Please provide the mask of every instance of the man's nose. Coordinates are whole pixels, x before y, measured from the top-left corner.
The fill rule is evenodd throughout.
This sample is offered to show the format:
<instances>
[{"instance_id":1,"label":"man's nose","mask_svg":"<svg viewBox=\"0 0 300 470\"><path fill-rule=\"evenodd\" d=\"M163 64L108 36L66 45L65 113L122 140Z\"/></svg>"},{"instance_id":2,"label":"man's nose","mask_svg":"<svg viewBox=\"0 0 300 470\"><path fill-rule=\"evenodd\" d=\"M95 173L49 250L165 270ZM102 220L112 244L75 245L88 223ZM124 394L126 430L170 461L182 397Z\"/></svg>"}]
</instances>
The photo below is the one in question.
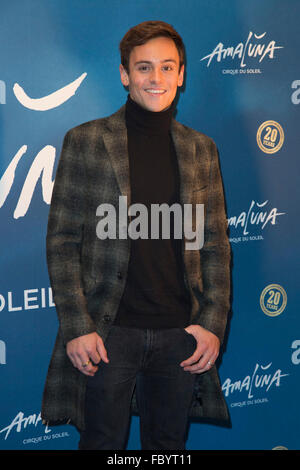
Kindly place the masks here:
<instances>
[{"instance_id":1,"label":"man's nose","mask_svg":"<svg viewBox=\"0 0 300 470\"><path fill-rule=\"evenodd\" d=\"M150 78L151 83L161 83L162 81L162 72L160 68L153 68L151 73Z\"/></svg>"}]
</instances>

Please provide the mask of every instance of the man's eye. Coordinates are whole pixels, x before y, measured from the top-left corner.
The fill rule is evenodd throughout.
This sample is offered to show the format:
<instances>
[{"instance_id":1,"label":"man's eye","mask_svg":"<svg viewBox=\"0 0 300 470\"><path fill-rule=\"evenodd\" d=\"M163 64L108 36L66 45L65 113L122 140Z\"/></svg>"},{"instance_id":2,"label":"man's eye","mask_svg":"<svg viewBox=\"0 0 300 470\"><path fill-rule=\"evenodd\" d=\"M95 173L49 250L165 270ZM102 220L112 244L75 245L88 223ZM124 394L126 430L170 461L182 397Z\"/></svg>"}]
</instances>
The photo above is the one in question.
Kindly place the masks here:
<instances>
[{"instance_id":1,"label":"man's eye","mask_svg":"<svg viewBox=\"0 0 300 470\"><path fill-rule=\"evenodd\" d=\"M139 66L138 70L141 71L147 71L151 68L149 66L145 65L141 66Z\"/></svg>"},{"instance_id":2,"label":"man's eye","mask_svg":"<svg viewBox=\"0 0 300 470\"><path fill-rule=\"evenodd\" d=\"M173 67L168 65L169 66L165 66L162 68L166 71L172 71L173 69Z\"/></svg>"}]
</instances>

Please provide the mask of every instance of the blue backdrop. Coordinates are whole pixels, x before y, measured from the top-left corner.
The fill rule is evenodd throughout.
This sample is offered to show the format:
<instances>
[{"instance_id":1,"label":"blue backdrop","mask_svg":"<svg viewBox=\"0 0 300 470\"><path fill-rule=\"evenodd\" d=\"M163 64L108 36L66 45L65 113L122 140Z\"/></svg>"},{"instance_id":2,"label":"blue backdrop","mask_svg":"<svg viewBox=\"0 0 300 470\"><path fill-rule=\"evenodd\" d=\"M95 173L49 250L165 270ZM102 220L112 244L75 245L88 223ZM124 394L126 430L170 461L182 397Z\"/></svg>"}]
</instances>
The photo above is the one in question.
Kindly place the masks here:
<instances>
[{"instance_id":1,"label":"blue backdrop","mask_svg":"<svg viewBox=\"0 0 300 470\"><path fill-rule=\"evenodd\" d=\"M160 19L171 23L184 38L187 55L186 85L179 99L177 120L211 136L218 145L224 182L233 257L233 299L228 332L219 369L223 388L231 416L231 427L226 428L206 423L191 423L187 449L271 449L281 446L290 449L299 449L299 394L300 324L297 300L299 293L299 147L300 75L299 0L99 0L12 0L1 4L0 31L1 48L0 101L1 124L0 133L1 159L0 166L1 255L0 278L0 363L1 385L0 416L0 449L73 449L77 447L78 433L72 426L45 427L40 420L41 396L57 329L57 320L50 289L45 257L45 234L52 187L63 138L67 130L83 122L111 114L125 102L127 96L120 82L118 43L130 26L149 19ZM139 449L139 417L132 417L128 449Z\"/></svg>"}]
</instances>

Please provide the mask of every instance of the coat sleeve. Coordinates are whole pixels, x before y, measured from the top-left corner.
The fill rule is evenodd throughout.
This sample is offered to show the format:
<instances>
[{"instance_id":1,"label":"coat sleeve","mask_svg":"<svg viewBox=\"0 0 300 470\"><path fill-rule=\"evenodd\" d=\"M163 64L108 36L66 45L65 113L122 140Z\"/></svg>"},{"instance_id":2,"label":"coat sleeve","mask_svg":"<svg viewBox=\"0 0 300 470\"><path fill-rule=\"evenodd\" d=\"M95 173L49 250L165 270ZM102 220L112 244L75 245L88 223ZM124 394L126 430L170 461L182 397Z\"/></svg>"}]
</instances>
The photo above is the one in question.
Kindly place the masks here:
<instances>
[{"instance_id":1,"label":"coat sleeve","mask_svg":"<svg viewBox=\"0 0 300 470\"><path fill-rule=\"evenodd\" d=\"M50 280L64 344L76 337L90 333L96 330L95 326L88 312L86 300L82 285L80 255L83 230L85 205L85 169L76 132L72 128L65 136L57 170L52 196L48 222L46 244L47 261Z\"/></svg>"},{"instance_id":2,"label":"coat sleeve","mask_svg":"<svg viewBox=\"0 0 300 470\"><path fill-rule=\"evenodd\" d=\"M209 142L211 159L209 178L208 197L204 225L204 244L200 252L201 260L203 287L203 307L200 318L200 324L218 337L222 343L224 336L230 304L230 246L227 234L227 220L225 210L224 193L222 179L220 171L218 153L215 143L211 138Z\"/></svg>"}]
</instances>

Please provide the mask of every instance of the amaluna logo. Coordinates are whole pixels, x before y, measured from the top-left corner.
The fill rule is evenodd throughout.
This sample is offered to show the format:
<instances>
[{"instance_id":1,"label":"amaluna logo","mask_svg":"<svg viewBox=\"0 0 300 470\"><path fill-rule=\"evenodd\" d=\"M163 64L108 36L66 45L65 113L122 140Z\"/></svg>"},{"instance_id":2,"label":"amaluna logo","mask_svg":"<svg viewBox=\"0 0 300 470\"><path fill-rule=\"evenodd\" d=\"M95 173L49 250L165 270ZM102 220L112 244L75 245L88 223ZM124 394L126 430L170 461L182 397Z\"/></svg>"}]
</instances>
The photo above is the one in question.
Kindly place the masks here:
<instances>
[{"instance_id":1,"label":"amaluna logo","mask_svg":"<svg viewBox=\"0 0 300 470\"><path fill-rule=\"evenodd\" d=\"M252 374L247 375L243 378L232 382L231 378L227 378L222 385L222 389L226 397L230 396L236 392L247 392L247 396L249 399L253 398L255 390L259 389L268 392L271 387L280 387L281 383L281 379L290 375L283 373L281 369L271 370L272 362L264 366L256 363Z\"/></svg>"},{"instance_id":2,"label":"amaluna logo","mask_svg":"<svg viewBox=\"0 0 300 470\"><path fill-rule=\"evenodd\" d=\"M228 220L228 225L238 229L239 227L243 228L243 235L248 235L250 227L259 226L264 229L267 224L275 225L278 217L285 214L284 212L278 212L278 208L271 208L271 210L265 207L269 201L267 200L261 203L255 202L253 199L247 211L242 211L239 215L235 216L231 216Z\"/></svg>"},{"instance_id":3,"label":"amaluna logo","mask_svg":"<svg viewBox=\"0 0 300 470\"><path fill-rule=\"evenodd\" d=\"M26 417L22 411L21 410L11 422L10 424L2 429L0 429L0 434L3 433L4 439L5 440L7 439L10 433L14 430L19 433L23 431L25 429L30 425L36 427L40 424L42 424L41 412L37 414L35 413ZM47 428L49 427L48 426L44 427L44 433L48 433L52 430Z\"/></svg>"},{"instance_id":4,"label":"amaluna logo","mask_svg":"<svg viewBox=\"0 0 300 470\"><path fill-rule=\"evenodd\" d=\"M200 61L207 60L207 66L208 68L215 57L218 63L230 57L233 61L236 57L240 59L240 67L246 67L246 59L250 57L253 58L259 57L259 62L261 62L267 57L270 59L274 59L274 52L278 49L283 48L283 46L276 46L276 42L272 40L267 43L261 41L267 33L265 31L262 35L258 35L250 31L247 39L245 43L241 42L235 46L224 47L224 43L220 42L218 44L211 53L202 58ZM253 41L260 40L257 42Z\"/></svg>"}]
</instances>

